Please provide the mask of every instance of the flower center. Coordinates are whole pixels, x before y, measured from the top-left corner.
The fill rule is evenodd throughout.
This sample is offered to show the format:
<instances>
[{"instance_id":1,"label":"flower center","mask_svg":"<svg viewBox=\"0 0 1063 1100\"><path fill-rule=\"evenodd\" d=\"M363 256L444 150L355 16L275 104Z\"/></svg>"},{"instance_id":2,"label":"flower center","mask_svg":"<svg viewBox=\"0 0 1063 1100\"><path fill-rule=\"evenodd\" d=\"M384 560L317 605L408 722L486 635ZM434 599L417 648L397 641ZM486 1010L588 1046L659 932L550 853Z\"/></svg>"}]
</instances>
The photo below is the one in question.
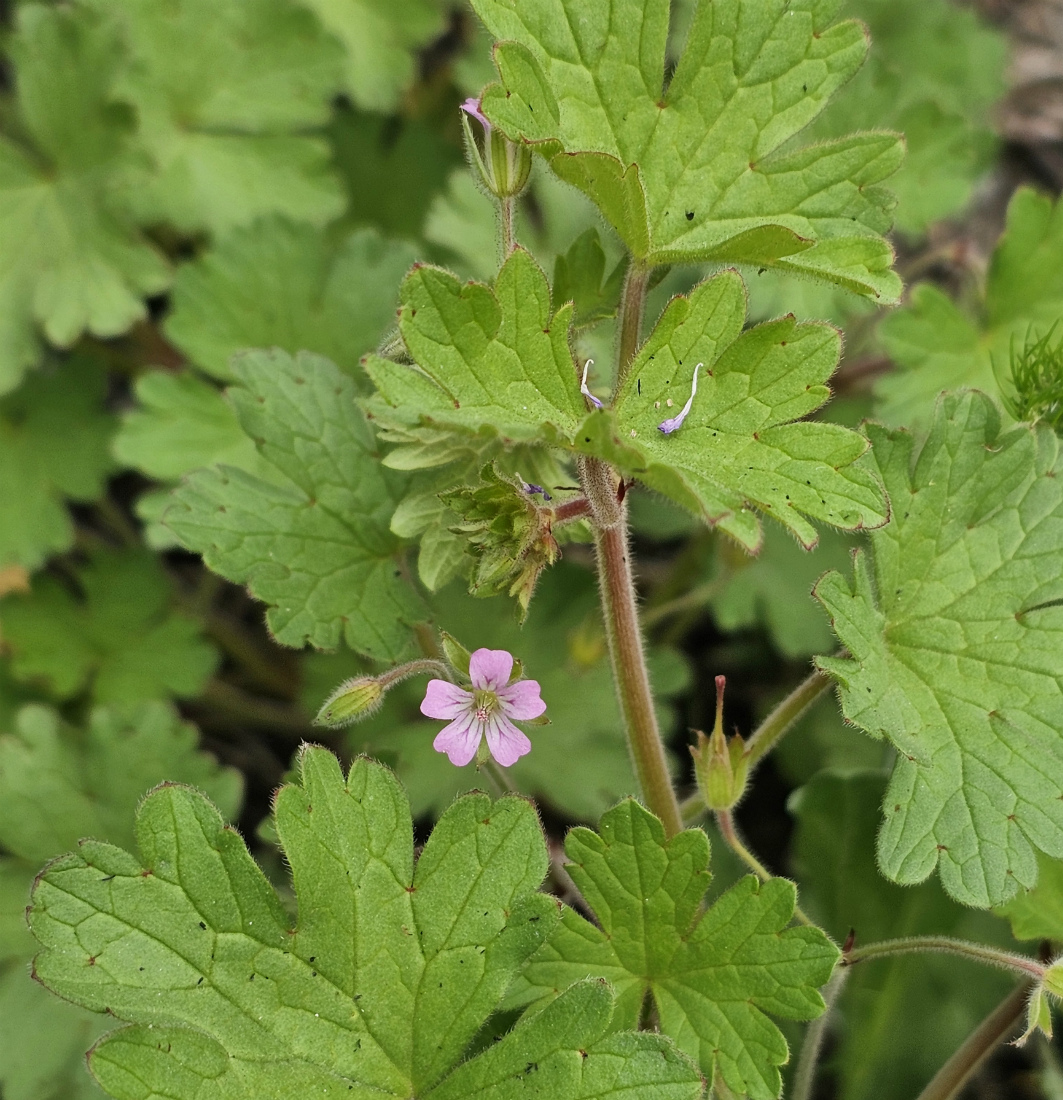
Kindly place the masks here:
<instances>
[{"instance_id":1,"label":"flower center","mask_svg":"<svg viewBox=\"0 0 1063 1100\"><path fill-rule=\"evenodd\" d=\"M485 723L498 706L498 697L493 691L477 689L473 692L476 719L481 723Z\"/></svg>"}]
</instances>

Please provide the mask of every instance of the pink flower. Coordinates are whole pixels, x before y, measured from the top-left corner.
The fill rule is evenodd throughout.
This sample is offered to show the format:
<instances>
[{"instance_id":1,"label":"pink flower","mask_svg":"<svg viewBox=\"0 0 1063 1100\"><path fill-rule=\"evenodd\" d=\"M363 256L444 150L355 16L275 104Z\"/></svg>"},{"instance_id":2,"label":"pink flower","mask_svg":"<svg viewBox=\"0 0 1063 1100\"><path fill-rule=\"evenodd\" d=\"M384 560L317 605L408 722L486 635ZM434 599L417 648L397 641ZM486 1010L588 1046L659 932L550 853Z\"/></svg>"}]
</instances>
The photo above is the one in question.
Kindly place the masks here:
<instances>
[{"instance_id":1,"label":"pink flower","mask_svg":"<svg viewBox=\"0 0 1063 1100\"><path fill-rule=\"evenodd\" d=\"M481 648L471 654L469 671L473 690L467 690L446 681L434 679L429 682L419 710L428 717L449 720L434 740L433 748L446 754L453 765L467 765L476 755L483 737L492 756L503 766L510 766L531 750L530 740L511 721L530 720L541 716L547 707L540 696L540 685L535 680L521 680L509 683L514 661L509 651Z\"/></svg>"},{"instance_id":2,"label":"pink flower","mask_svg":"<svg viewBox=\"0 0 1063 1100\"><path fill-rule=\"evenodd\" d=\"M491 124L482 111L481 106L481 102L479 97L469 97L460 105L460 109L470 116L478 121L483 127L486 133L490 133L492 128Z\"/></svg>"}]
</instances>

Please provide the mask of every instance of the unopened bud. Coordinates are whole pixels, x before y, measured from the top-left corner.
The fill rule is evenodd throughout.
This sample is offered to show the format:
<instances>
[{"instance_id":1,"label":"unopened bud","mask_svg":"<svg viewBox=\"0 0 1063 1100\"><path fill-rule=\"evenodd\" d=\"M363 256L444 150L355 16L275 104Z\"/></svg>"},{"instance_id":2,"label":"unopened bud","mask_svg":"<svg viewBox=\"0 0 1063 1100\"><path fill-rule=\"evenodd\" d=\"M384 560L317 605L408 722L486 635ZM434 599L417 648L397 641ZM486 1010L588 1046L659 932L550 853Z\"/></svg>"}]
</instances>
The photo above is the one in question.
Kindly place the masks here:
<instances>
[{"instance_id":1,"label":"unopened bud","mask_svg":"<svg viewBox=\"0 0 1063 1100\"><path fill-rule=\"evenodd\" d=\"M442 650L447 661L458 674L463 677L468 678L471 655L469 651L449 633L441 630L440 637Z\"/></svg>"},{"instance_id":2,"label":"unopened bud","mask_svg":"<svg viewBox=\"0 0 1063 1100\"><path fill-rule=\"evenodd\" d=\"M1045 972L1042 981L1042 985L1046 992L1057 998L1063 999L1063 957L1052 963Z\"/></svg>"},{"instance_id":3,"label":"unopened bud","mask_svg":"<svg viewBox=\"0 0 1063 1100\"><path fill-rule=\"evenodd\" d=\"M716 676L717 699L716 720L711 736L707 738L698 730L697 745L689 747L694 762L696 781L709 810L729 810L737 804L744 793L748 776L748 759L743 739L738 734L727 740L723 730L723 699L726 680L725 676Z\"/></svg>"},{"instance_id":4,"label":"unopened bud","mask_svg":"<svg viewBox=\"0 0 1063 1100\"><path fill-rule=\"evenodd\" d=\"M360 677L344 681L329 697L322 706L314 720L315 725L330 728L340 728L360 721L370 716L379 708L385 693L385 687L376 678Z\"/></svg>"},{"instance_id":5,"label":"unopened bud","mask_svg":"<svg viewBox=\"0 0 1063 1100\"><path fill-rule=\"evenodd\" d=\"M514 143L488 121L482 113L478 100L471 99L462 104L462 121L468 159L488 191L499 198L510 198L520 194L527 184L531 169L532 157L530 149L522 143ZM477 139L472 119L476 121L482 135L482 145Z\"/></svg>"}]
</instances>

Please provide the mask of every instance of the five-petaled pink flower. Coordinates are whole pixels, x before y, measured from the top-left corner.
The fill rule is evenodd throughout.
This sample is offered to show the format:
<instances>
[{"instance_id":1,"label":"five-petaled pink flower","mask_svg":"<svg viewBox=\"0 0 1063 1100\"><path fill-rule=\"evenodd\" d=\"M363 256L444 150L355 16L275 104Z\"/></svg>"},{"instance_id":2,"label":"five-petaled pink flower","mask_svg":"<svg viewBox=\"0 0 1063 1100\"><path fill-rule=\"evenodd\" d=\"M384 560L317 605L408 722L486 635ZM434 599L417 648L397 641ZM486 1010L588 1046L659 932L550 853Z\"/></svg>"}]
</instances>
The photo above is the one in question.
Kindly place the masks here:
<instances>
[{"instance_id":1,"label":"five-petaled pink flower","mask_svg":"<svg viewBox=\"0 0 1063 1100\"><path fill-rule=\"evenodd\" d=\"M535 680L520 680L510 683L514 660L509 651L481 648L471 654L469 669L472 689L467 690L446 681L434 679L429 682L420 710L427 717L450 720L436 737L432 745L437 751L446 753L452 764L463 767L475 757L484 737L491 755L503 766L510 766L531 750L531 742L512 720L530 720L542 715L547 707L540 696L540 685Z\"/></svg>"}]
</instances>

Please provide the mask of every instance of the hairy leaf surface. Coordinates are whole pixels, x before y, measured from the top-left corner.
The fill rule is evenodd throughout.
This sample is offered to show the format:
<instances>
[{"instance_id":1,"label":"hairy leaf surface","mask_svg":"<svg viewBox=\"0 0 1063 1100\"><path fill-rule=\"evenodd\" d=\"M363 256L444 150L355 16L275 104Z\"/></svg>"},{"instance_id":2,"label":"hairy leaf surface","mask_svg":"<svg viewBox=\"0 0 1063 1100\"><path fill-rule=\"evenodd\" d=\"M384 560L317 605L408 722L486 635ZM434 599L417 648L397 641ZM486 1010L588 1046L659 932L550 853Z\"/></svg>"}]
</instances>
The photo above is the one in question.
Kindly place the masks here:
<instances>
[{"instance_id":1,"label":"hairy leaf surface","mask_svg":"<svg viewBox=\"0 0 1063 1100\"><path fill-rule=\"evenodd\" d=\"M890 247L880 236L890 227L891 195L879 184L898 167L903 151L898 135L884 132L855 134L825 144L794 147L786 143L820 113L830 98L858 69L868 48L864 28L854 21L829 25L831 6L812 0L731 0L698 6L676 72L664 86L669 5L653 0L534 0L474 0L474 8L500 43L495 55L502 81L484 93L483 111L511 137L536 143L558 175L591 196L637 259L650 264L709 261L767 266L804 273L889 302L900 293Z\"/></svg>"},{"instance_id":2,"label":"hairy leaf surface","mask_svg":"<svg viewBox=\"0 0 1063 1100\"><path fill-rule=\"evenodd\" d=\"M872 427L873 459L889 491L894 511L892 523L871 535L872 554L857 554L853 583L829 573L816 588L851 659L822 658L817 662L839 681L844 714L873 735L886 737L898 748L898 760L883 803L885 817L878 848L882 871L899 883L921 882L938 866L945 889L962 903L983 907L1001 903L1037 879L1035 849L1063 857L1063 617L1063 466L1056 437L1048 429L1001 430L999 414L987 396L970 392L940 401L931 433L919 447L908 433Z\"/></svg>"},{"instance_id":3,"label":"hairy leaf surface","mask_svg":"<svg viewBox=\"0 0 1063 1100\"><path fill-rule=\"evenodd\" d=\"M631 799L604 814L598 834L582 827L571 831L566 842L567 869L600 923L600 928L570 909L564 910L559 928L529 964L510 998L515 1001L554 996L572 982L590 975L607 978L618 992L617 1026L636 1026L647 992L653 995L662 1031L698 1062L708 1080L718 1071L732 1091L760 1100L778 1097L782 1088L778 1067L788 1059L787 1042L765 1013L810 1020L824 1008L817 988L827 980L838 957L837 949L818 928L787 928L795 906L795 886L782 878L763 883L747 875L703 913L699 910L708 882L709 843L702 829L688 830L666 842L660 821Z\"/></svg>"},{"instance_id":4,"label":"hairy leaf surface","mask_svg":"<svg viewBox=\"0 0 1063 1100\"><path fill-rule=\"evenodd\" d=\"M139 808L137 834L141 857L91 840L49 866L35 891L31 926L45 948L34 963L41 981L76 1002L132 1022L96 1046L89 1062L99 1082L119 1100L143 1095L143 1085L177 1100L212 1092L237 1097L285 1097L304 1092L369 1100L383 1096L443 1099L472 1096L502 1100L527 1094L525 1080L562 1099L643 1095L666 1100L694 1100L702 1087L695 1068L657 1036L607 1036L613 997L602 983L581 983L480 1055L455 1068L525 959L540 946L557 920L555 902L536 891L548 865L541 830L534 809L519 797L492 801L478 792L460 799L442 816L415 865L409 804L389 771L365 759L356 760L346 781L333 754L309 748L298 759L299 782L282 788L276 799L276 828L292 871L299 912L294 925L245 848L201 794L176 786L160 787Z\"/></svg>"}]
</instances>

